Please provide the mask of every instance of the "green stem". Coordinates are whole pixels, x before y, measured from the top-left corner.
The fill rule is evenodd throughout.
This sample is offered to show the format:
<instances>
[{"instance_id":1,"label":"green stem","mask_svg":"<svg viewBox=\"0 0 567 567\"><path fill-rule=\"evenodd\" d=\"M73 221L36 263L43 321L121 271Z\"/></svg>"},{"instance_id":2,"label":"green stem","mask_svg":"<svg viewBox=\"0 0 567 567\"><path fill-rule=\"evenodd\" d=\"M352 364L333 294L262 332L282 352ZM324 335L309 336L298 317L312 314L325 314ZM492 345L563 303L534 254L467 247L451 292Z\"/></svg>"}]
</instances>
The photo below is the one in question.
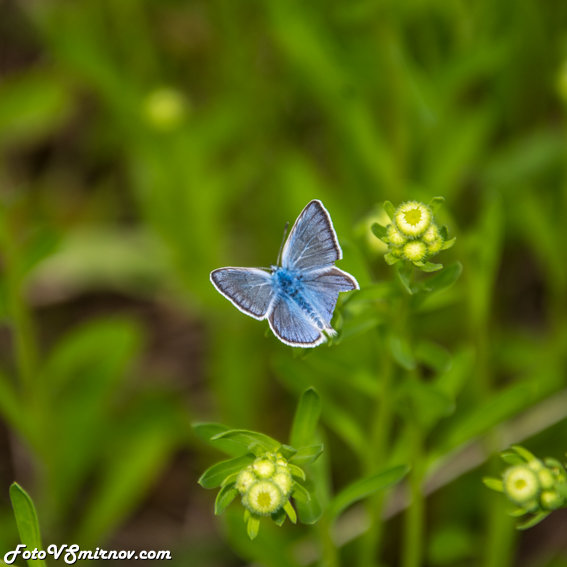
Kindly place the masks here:
<instances>
[{"instance_id":1,"label":"green stem","mask_svg":"<svg viewBox=\"0 0 567 567\"><path fill-rule=\"evenodd\" d=\"M382 387L377 396L373 422L371 428L371 448L366 473L371 474L385 465L391 429L394 415L391 397L391 388L393 380L393 364L382 337L381 341L382 367ZM358 563L362 567L369 567L377 562L380 552L383 531L382 514L384 503L384 493L381 492L368 500L367 509L369 521L369 527L365 535L361 540Z\"/></svg>"},{"instance_id":2,"label":"green stem","mask_svg":"<svg viewBox=\"0 0 567 567\"><path fill-rule=\"evenodd\" d=\"M4 209L0 221L0 242L3 251L5 274L5 290L6 304L11 323L13 334L16 363L21 384L27 395L31 395L36 374L37 352L31 317L23 296L22 282L18 257L9 224L9 218Z\"/></svg>"},{"instance_id":3,"label":"green stem","mask_svg":"<svg viewBox=\"0 0 567 567\"><path fill-rule=\"evenodd\" d=\"M337 547L333 538L332 531L333 524L326 513L319 519L318 526L319 539L321 547L321 556L320 567L340 567L340 562Z\"/></svg>"},{"instance_id":4,"label":"green stem","mask_svg":"<svg viewBox=\"0 0 567 567\"><path fill-rule=\"evenodd\" d=\"M402 563L403 567L419 567L422 562L424 535L425 500L423 492L424 463L423 452L423 440L421 430L418 423L410 423L411 435L411 452L412 470L409 478L410 502L405 516L404 533L404 550Z\"/></svg>"}]
</instances>

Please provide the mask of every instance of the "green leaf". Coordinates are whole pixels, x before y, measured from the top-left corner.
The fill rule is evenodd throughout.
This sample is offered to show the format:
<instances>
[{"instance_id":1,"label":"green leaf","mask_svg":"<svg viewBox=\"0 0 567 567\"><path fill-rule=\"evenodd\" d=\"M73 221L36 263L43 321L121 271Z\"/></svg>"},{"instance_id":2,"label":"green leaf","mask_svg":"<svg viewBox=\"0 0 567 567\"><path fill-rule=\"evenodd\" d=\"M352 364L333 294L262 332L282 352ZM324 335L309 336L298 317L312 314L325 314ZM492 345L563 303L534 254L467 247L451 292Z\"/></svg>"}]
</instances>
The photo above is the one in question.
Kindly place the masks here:
<instances>
[{"instance_id":1,"label":"green leaf","mask_svg":"<svg viewBox=\"0 0 567 567\"><path fill-rule=\"evenodd\" d=\"M389 266L393 265L399 262L400 258L388 252L384 255L384 259Z\"/></svg>"},{"instance_id":2,"label":"green leaf","mask_svg":"<svg viewBox=\"0 0 567 567\"><path fill-rule=\"evenodd\" d=\"M440 249L441 251L449 249L454 245L456 241L456 237L453 237L453 238L446 240L445 241L441 247Z\"/></svg>"},{"instance_id":3,"label":"green leaf","mask_svg":"<svg viewBox=\"0 0 567 567\"><path fill-rule=\"evenodd\" d=\"M254 461L254 457L251 455L244 455L242 456L220 462L208 468L201 476L198 481L201 486L207 489L212 489L221 486L226 477L238 472L249 465Z\"/></svg>"},{"instance_id":4,"label":"green leaf","mask_svg":"<svg viewBox=\"0 0 567 567\"><path fill-rule=\"evenodd\" d=\"M443 268L443 265L438 263L424 262L414 262L414 265L418 267L424 272L432 272L440 270Z\"/></svg>"},{"instance_id":5,"label":"green leaf","mask_svg":"<svg viewBox=\"0 0 567 567\"><path fill-rule=\"evenodd\" d=\"M428 279L424 284L423 289L429 292L438 292L446 289L452 286L460 276L462 272L462 265L460 262L456 262L447 266L441 271Z\"/></svg>"},{"instance_id":6,"label":"green leaf","mask_svg":"<svg viewBox=\"0 0 567 567\"><path fill-rule=\"evenodd\" d=\"M231 439L219 439L215 436L230 430L230 428L221 424L210 422L204 422L202 423L196 423L192 424L192 429L199 438L216 448L231 456L237 457L248 451L242 447L242 444Z\"/></svg>"},{"instance_id":7,"label":"green leaf","mask_svg":"<svg viewBox=\"0 0 567 567\"><path fill-rule=\"evenodd\" d=\"M484 477L482 480L485 486L489 488L498 492L503 492L503 482L501 479L492 477Z\"/></svg>"},{"instance_id":8,"label":"green leaf","mask_svg":"<svg viewBox=\"0 0 567 567\"><path fill-rule=\"evenodd\" d=\"M39 550L43 549L40 533L38 517L33 501L27 492L21 486L14 482L10 487L9 493L16 521L18 532L20 536L21 543L27 546L28 550L32 550L36 548ZM26 560L29 566L47 566L44 560L30 560Z\"/></svg>"},{"instance_id":9,"label":"green leaf","mask_svg":"<svg viewBox=\"0 0 567 567\"><path fill-rule=\"evenodd\" d=\"M18 76L6 77L0 88L0 144L30 142L47 135L65 121L73 107L71 94L72 90L57 77L56 73L29 71Z\"/></svg>"},{"instance_id":10,"label":"green leaf","mask_svg":"<svg viewBox=\"0 0 567 567\"><path fill-rule=\"evenodd\" d=\"M296 512L291 504L289 500L287 500L283 508L285 511L288 517L293 524L297 524L297 516Z\"/></svg>"},{"instance_id":11,"label":"green leaf","mask_svg":"<svg viewBox=\"0 0 567 567\"><path fill-rule=\"evenodd\" d=\"M513 450L508 449L501 452L500 455L501 459L507 464L513 466L521 464L525 464L525 460Z\"/></svg>"},{"instance_id":12,"label":"green leaf","mask_svg":"<svg viewBox=\"0 0 567 567\"><path fill-rule=\"evenodd\" d=\"M396 210L393 204L389 201L384 201L383 206L384 210L388 215L392 221L394 220L395 212Z\"/></svg>"},{"instance_id":13,"label":"green leaf","mask_svg":"<svg viewBox=\"0 0 567 567\"><path fill-rule=\"evenodd\" d=\"M407 370L412 370L416 368L416 361L409 343L405 337L391 334L388 338L388 346L393 358L403 368Z\"/></svg>"},{"instance_id":14,"label":"green leaf","mask_svg":"<svg viewBox=\"0 0 567 567\"><path fill-rule=\"evenodd\" d=\"M270 437L264 434L248 430L238 429L232 429L215 435L212 439L213 441L220 440L230 440L241 447L243 451L262 452L275 452L281 447L281 443Z\"/></svg>"},{"instance_id":15,"label":"green leaf","mask_svg":"<svg viewBox=\"0 0 567 567\"><path fill-rule=\"evenodd\" d=\"M525 530L530 528L538 524L546 518L551 512L540 512L522 522L520 522L515 526L519 530Z\"/></svg>"},{"instance_id":16,"label":"green leaf","mask_svg":"<svg viewBox=\"0 0 567 567\"><path fill-rule=\"evenodd\" d=\"M523 458L525 462L529 462L536 459L535 455L533 455L530 451L519 445L514 445L509 448L514 451Z\"/></svg>"},{"instance_id":17,"label":"green leaf","mask_svg":"<svg viewBox=\"0 0 567 567\"><path fill-rule=\"evenodd\" d=\"M291 463L288 463L288 468L291 475L300 480L305 481L306 477L305 473L302 468L299 467Z\"/></svg>"},{"instance_id":18,"label":"green leaf","mask_svg":"<svg viewBox=\"0 0 567 567\"><path fill-rule=\"evenodd\" d=\"M413 268L409 263L402 262L397 265L396 273L397 279L400 283L405 291L410 295L414 295L414 290L411 284L410 278L412 273Z\"/></svg>"},{"instance_id":19,"label":"green leaf","mask_svg":"<svg viewBox=\"0 0 567 567\"><path fill-rule=\"evenodd\" d=\"M452 358L449 352L439 344L430 341L422 340L416 345L415 354L416 359L439 373L447 371L451 365Z\"/></svg>"},{"instance_id":20,"label":"green leaf","mask_svg":"<svg viewBox=\"0 0 567 567\"><path fill-rule=\"evenodd\" d=\"M250 515L247 522L247 532L248 536L252 541L256 538L259 532L260 524L260 520L258 517Z\"/></svg>"},{"instance_id":21,"label":"green leaf","mask_svg":"<svg viewBox=\"0 0 567 567\"><path fill-rule=\"evenodd\" d=\"M383 490L401 481L408 472L410 467L404 465L400 465L377 473L365 478L357 480L338 493L332 500L328 511L331 518L337 518L346 508L378 491Z\"/></svg>"},{"instance_id":22,"label":"green leaf","mask_svg":"<svg viewBox=\"0 0 567 567\"><path fill-rule=\"evenodd\" d=\"M315 495L300 484L296 482L293 487L292 494L295 504L297 510L297 514L301 522L305 524L313 524L318 521L322 513L321 507L318 500Z\"/></svg>"},{"instance_id":23,"label":"green leaf","mask_svg":"<svg viewBox=\"0 0 567 567\"><path fill-rule=\"evenodd\" d=\"M299 401L294 418L290 438L290 442L293 447L300 448L312 444L315 436L317 424L321 413L321 401L318 392L313 388L308 388L302 395Z\"/></svg>"},{"instance_id":24,"label":"green leaf","mask_svg":"<svg viewBox=\"0 0 567 567\"><path fill-rule=\"evenodd\" d=\"M324 445L320 443L312 445L308 446L305 446L298 450L296 454L290 459L290 462L297 464L301 466L309 464L315 461L322 453L324 449Z\"/></svg>"},{"instance_id":25,"label":"green leaf","mask_svg":"<svg viewBox=\"0 0 567 567\"><path fill-rule=\"evenodd\" d=\"M384 241L387 237L387 228L383 226L378 223L374 223L371 225L371 229L374 235L379 239Z\"/></svg>"},{"instance_id":26,"label":"green leaf","mask_svg":"<svg viewBox=\"0 0 567 567\"><path fill-rule=\"evenodd\" d=\"M281 509L271 515L271 518L274 522L277 525L281 527L284 523L287 517L288 517L284 508L281 508Z\"/></svg>"},{"instance_id":27,"label":"green leaf","mask_svg":"<svg viewBox=\"0 0 567 567\"><path fill-rule=\"evenodd\" d=\"M429 201L429 206L433 214L435 214L444 203L445 202L445 198L441 196L437 196L433 198L432 198L430 202Z\"/></svg>"},{"instance_id":28,"label":"green leaf","mask_svg":"<svg viewBox=\"0 0 567 567\"><path fill-rule=\"evenodd\" d=\"M238 490L232 485L225 485L218 493L215 502L214 511L215 515L220 515L226 508L234 499L238 494Z\"/></svg>"},{"instance_id":29,"label":"green leaf","mask_svg":"<svg viewBox=\"0 0 567 567\"><path fill-rule=\"evenodd\" d=\"M495 392L485 403L468 411L458 414L455 419L450 422L445 429L445 436L440 442L438 449L442 454L484 433L493 427L514 416L534 402L535 392L535 385L520 383L509 387L499 392Z\"/></svg>"},{"instance_id":30,"label":"green leaf","mask_svg":"<svg viewBox=\"0 0 567 567\"><path fill-rule=\"evenodd\" d=\"M439 420L451 414L455 408L454 400L437 388L434 383L424 382L417 380L409 380L399 388L399 394L401 402L398 404L400 412L407 420L416 422L423 428L427 430L434 426Z\"/></svg>"}]
</instances>

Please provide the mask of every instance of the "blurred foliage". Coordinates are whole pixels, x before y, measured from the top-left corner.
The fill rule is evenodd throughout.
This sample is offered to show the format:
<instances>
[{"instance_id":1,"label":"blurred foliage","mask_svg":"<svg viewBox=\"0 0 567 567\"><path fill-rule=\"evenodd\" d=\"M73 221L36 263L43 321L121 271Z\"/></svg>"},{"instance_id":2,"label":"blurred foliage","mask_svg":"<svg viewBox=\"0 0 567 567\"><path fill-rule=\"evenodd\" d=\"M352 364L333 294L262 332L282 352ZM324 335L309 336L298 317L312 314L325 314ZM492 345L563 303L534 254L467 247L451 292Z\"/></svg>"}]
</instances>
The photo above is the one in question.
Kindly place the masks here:
<instances>
[{"instance_id":1,"label":"blurred foliage","mask_svg":"<svg viewBox=\"0 0 567 567\"><path fill-rule=\"evenodd\" d=\"M188 482L171 485L187 516L165 544L141 534L136 541L141 548L172 546L175 564L237 564L235 557L268 565L297 565L290 543L299 541L302 562L316 558L303 528L267 529L251 545L238 518L229 514L224 529L229 547L218 548L218 535L211 526L212 501L197 495L196 479L214 459L190 432L191 419L209 419L283 438L298 395L311 385L320 392L326 449L317 473L322 493L345 487L377 465L368 454L368 433L386 371L393 375L392 410L400 424L415 406L427 435L429 474L433 481L452 453L489 433L488 450L494 452L506 441L533 436L534 452L562 458L562 412L536 412L539 402L553 400L565 386L567 339L567 187L566 162L567 6L566 2L427 0L284 1L168 0L45 0L0 3L0 235L2 278L0 282L0 411L2 419L0 550L13 549L18 537L7 494L14 479L35 495L44 541L71 541L94 547L110 542L127 548L120 530L141 513L180 455L189 455ZM331 213L345 256L338 266L355 275L363 290L340 301L335 326L343 331L338 345L299 355L262 332L262 325L233 309L209 284L208 272L223 265L268 266L275 263L284 225L312 198L320 198ZM438 194L447 198L438 218L458 242L440 257L445 266L463 264L463 275L454 286L416 300L409 338L396 328L391 275L370 225L382 222L380 202L428 201ZM427 550L429 565L471 565L491 543L482 510L489 502L477 475L468 474L432 495ZM181 347L170 348L177 338L141 314L139 305L198 328ZM517 564L549 567L566 563L557 549L546 548ZM403 430L381 467L407 462L407 449ZM408 388L400 372L418 366L430 380ZM87 309L101 294L109 303ZM346 562L355 552L348 544L342 552Z\"/></svg>"}]
</instances>

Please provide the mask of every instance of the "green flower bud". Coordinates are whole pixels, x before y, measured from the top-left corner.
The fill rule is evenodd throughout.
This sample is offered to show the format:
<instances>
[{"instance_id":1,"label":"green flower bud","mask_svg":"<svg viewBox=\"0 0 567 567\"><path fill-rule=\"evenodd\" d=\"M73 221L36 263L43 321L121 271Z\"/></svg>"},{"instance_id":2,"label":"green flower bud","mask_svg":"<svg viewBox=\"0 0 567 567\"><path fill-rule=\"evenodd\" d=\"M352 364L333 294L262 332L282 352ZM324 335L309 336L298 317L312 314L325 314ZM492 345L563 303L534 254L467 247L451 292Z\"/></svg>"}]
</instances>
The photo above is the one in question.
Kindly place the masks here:
<instances>
[{"instance_id":1,"label":"green flower bud","mask_svg":"<svg viewBox=\"0 0 567 567\"><path fill-rule=\"evenodd\" d=\"M419 262L423 261L426 257L428 252L427 247L422 241L418 240L408 242L403 248L403 257L412 262Z\"/></svg>"},{"instance_id":2,"label":"green flower bud","mask_svg":"<svg viewBox=\"0 0 567 567\"><path fill-rule=\"evenodd\" d=\"M503 486L504 492L512 502L522 507L526 508L529 502L535 498L540 491L540 485L538 479L537 474L526 465L518 465L509 468L505 471L503 479Z\"/></svg>"},{"instance_id":3,"label":"green flower bud","mask_svg":"<svg viewBox=\"0 0 567 567\"><path fill-rule=\"evenodd\" d=\"M555 477L553 473L550 469L543 467L537 474L540 485L543 490L548 490L554 487L556 482Z\"/></svg>"},{"instance_id":4,"label":"green flower bud","mask_svg":"<svg viewBox=\"0 0 567 567\"><path fill-rule=\"evenodd\" d=\"M399 232L395 225L391 224L387 226L387 239L391 246L398 248L402 246L406 243L407 239L404 235Z\"/></svg>"},{"instance_id":5,"label":"green flower bud","mask_svg":"<svg viewBox=\"0 0 567 567\"><path fill-rule=\"evenodd\" d=\"M395 213L394 219L398 229L402 235L411 238L417 238L424 234L431 224L433 216L429 207L417 201L409 201L399 206Z\"/></svg>"},{"instance_id":6,"label":"green flower bud","mask_svg":"<svg viewBox=\"0 0 567 567\"><path fill-rule=\"evenodd\" d=\"M270 480L259 480L250 487L242 499L243 505L253 514L259 516L269 516L283 507L287 500L279 487L275 483Z\"/></svg>"},{"instance_id":7,"label":"green flower bud","mask_svg":"<svg viewBox=\"0 0 567 567\"><path fill-rule=\"evenodd\" d=\"M249 488L257 479L255 475L247 468L241 471L238 476L235 484L235 488L243 495Z\"/></svg>"},{"instance_id":8,"label":"green flower bud","mask_svg":"<svg viewBox=\"0 0 567 567\"><path fill-rule=\"evenodd\" d=\"M279 487L284 495L289 496L292 487L293 481L292 477L290 473L287 469L283 470L283 468L278 467L278 472L273 476L271 480Z\"/></svg>"},{"instance_id":9,"label":"green flower bud","mask_svg":"<svg viewBox=\"0 0 567 567\"><path fill-rule=\"evenodd\" d=\"M267 458L262 458L256 460L253 464L253 469L256 475L260 478L271 478L275 471L275 465L273 461Z\"/></svg>"},{"instance_id":10,"label":"green flower bud","mask_svg":"<svg viewBox=\"0 0 567 567\"><path fill-rule=\"evenodd\" d=\"M563 497L559 493L554 490L546 490L541 493L540 498L541 507L546 510L555 510L563 506L565 502Z\"/></svg>"},{"instance_id":11,"label":"green flower bud","mask_svg":"<svg viewBox=\"0 0 567 567\"><path fill-rule=\"evenodd\" d=\"M143 109L146 120L154 127L159 130L167 131L179 126L184 119L188 109L188 105L187 100L181 92L173 88L167 87L161 87L148 94L145 100Z\"/></svg>"}]
</instances>

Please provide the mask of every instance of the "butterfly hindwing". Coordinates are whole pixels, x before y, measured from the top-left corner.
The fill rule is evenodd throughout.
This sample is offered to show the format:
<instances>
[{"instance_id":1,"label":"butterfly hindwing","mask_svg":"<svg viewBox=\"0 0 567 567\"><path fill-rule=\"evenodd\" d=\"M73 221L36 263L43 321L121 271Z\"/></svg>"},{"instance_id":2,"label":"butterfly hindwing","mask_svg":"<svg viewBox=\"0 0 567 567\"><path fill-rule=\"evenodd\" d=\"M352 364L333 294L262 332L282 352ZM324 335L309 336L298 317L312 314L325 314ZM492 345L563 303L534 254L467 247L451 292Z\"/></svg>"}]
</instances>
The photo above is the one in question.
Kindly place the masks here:
<instances>
[{"instance_id":1,"label":"butterfly hindwing","mask_svg":"<svg viewBox=\"0 0 567 567\"><path fill-rule=\"evenodd\" d=\"M244 268L229 267L217 269L211 272L210 279L219 292L232 302L241 311L257 319L264 319L267 315L275 295L271 275L265 271L255 268Z\"/></svg>"},{"instance_id":2,"label":"butterfly hindwing","mask_svg":"<svg viewBox=\"0 0 567 567\"><path fill-rule=\"evenodd\" d=\"M321 331L298 305L298 304L286 297L282 297L276 301L268 317L270 327L276 336L283 342L291 346L308 347L313 347L323 342L325 338Z\"/></svg>"},{"instance_id":3,"label":"butterfly hindwing","mask_svg":"<svg viewBox=\"0 0 567 567\"><path fill-rule=\"evenodd\" d=\"M338 299L339 292L354 290L359 288L356 278L334 266L333 267L309 272L305 273L302 278L301 283L304 298L316 311L324 321L326 325L329 325Z\"/></svg>"},{"instance_id":4,"label":"butterfly hindwing","mask_svg":"<svg viewBox=\"0 0 567 567\"><path fill-rule=\"evenodd\" d=\"M282 267L297 270L322 268L331 265L343 256L329 215L325 208L319 200L312 200L303 210L294 224L282 251Z\"/></svg>"}]
</instances>

